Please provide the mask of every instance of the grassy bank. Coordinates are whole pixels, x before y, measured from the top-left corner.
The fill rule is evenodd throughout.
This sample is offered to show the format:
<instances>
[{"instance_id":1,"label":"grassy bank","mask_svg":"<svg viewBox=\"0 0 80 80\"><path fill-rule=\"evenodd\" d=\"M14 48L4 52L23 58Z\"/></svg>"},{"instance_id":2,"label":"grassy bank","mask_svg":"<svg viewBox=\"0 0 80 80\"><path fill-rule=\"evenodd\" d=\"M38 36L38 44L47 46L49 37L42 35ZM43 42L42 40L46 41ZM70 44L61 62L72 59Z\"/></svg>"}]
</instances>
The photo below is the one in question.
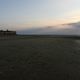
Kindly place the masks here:
<instances>
[{"instance_id":1,"label":"grassy bank","mask_svg":"<svg viewBox=\"0 0 80 80\"><path fill-rule=\"evenodd\" d=\"M75 41L77 39L60 38L53 38L47 37L43 38L39 37L31 37L27 36L23 37L17 36L17 37L15 36L14 38L9 37L5 39L0 39L0 78L1 78L0 80L32 80L64 80L79 80L80 78L80 58L79 49L76 48L79 47Z\"/></svg>"}]
</instances>

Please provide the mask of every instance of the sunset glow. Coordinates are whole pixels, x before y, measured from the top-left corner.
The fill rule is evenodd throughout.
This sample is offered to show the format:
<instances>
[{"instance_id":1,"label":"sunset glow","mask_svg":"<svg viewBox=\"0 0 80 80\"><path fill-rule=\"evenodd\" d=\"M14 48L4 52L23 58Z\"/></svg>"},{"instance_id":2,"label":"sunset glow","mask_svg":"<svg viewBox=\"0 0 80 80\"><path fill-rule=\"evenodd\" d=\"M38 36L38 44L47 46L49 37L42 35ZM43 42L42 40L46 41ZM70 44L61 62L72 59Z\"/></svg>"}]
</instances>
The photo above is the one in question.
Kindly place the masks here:
<instances>
[{"instance_id":1,"label":"sunset glow","mask_svg":"<svg viewBox=\"0 0 80 80\"><path fill-rule=\"evenodd\" d=\"M53 0L39 0L41 1L35 0L12 0L14 1L10 0L0 0L0 25L1 25L0 29L5 29L16 30L20 30L39 27L52 26L57 27L58 25L58 28L64 28L66 26L63 26L61 27L61 24L71 23L75 22L79 22L80 20L80 0L55 0L57 1ZM60 24L60 27L59 26Z\"/></svg>"}]
</instances>

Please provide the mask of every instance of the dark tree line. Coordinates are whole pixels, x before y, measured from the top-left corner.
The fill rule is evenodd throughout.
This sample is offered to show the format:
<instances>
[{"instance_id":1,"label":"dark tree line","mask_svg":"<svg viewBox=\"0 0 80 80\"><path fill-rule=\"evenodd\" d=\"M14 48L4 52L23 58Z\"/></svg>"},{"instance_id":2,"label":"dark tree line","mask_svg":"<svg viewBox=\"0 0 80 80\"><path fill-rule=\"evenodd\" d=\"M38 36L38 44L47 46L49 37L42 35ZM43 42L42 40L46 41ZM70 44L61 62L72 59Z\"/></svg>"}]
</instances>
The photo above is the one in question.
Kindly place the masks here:
<instances>
[{"instance_id":1,"label":"dark tree line","mask_svg":"<svg viewBox=\"0 0 80 80\"><path fill-rule=\"evenodd\" d=\"M6 31L0 30L0 36L5 36L16 35L16 31L7 31L9 30Z\"/></svg>"}]
</instances>

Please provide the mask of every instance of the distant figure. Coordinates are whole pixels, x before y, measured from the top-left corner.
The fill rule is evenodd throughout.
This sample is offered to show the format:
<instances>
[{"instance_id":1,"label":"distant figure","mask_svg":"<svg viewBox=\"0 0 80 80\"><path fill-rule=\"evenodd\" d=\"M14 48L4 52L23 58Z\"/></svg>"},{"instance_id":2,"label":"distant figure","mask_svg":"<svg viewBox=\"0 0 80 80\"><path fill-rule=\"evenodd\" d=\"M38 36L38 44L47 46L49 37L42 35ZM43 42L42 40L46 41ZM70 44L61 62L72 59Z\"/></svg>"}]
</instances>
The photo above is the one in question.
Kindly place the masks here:
<instances>
[{"instance_id":1,"label":"distant figure","mask_svg":"<svg viewBox=\"0 0 80 80\"><path fill-rule=\"evenodd\" d=\"M6 31L8 32L8 28Z\"/></svg>"}]
</instances>

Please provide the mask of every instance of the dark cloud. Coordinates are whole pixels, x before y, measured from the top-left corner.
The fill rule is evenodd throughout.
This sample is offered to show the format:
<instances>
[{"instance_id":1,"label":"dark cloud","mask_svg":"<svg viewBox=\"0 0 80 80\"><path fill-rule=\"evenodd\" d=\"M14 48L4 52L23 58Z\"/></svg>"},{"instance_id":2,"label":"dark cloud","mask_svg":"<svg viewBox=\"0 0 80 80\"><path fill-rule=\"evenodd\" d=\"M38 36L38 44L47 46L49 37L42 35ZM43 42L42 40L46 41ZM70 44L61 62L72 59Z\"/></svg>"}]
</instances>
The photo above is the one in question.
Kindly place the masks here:
<instances>
[{"instance_id":1,"label":"dark cloud","mask_svg":"<svg viewBox=\"0 0 80 80\"><path fill-rule=\"evenodd\" d=\"M22 31L17 31L18 34L41 34L41 35L44 35L45 34L45 35L54 35L54 34L58 34L59 35L60 34L60 35L80 35L80 22L77 22L77 23L69 23L69 24L64 24L63 28L55 28L55 27L52 27L50 26L50 27L44 27L44 28L31 28L32 29L22 30ZM66 25L67 25L67 26ZM66 26L66 27L65 27Z\"/></svg>"}]
</instances>

